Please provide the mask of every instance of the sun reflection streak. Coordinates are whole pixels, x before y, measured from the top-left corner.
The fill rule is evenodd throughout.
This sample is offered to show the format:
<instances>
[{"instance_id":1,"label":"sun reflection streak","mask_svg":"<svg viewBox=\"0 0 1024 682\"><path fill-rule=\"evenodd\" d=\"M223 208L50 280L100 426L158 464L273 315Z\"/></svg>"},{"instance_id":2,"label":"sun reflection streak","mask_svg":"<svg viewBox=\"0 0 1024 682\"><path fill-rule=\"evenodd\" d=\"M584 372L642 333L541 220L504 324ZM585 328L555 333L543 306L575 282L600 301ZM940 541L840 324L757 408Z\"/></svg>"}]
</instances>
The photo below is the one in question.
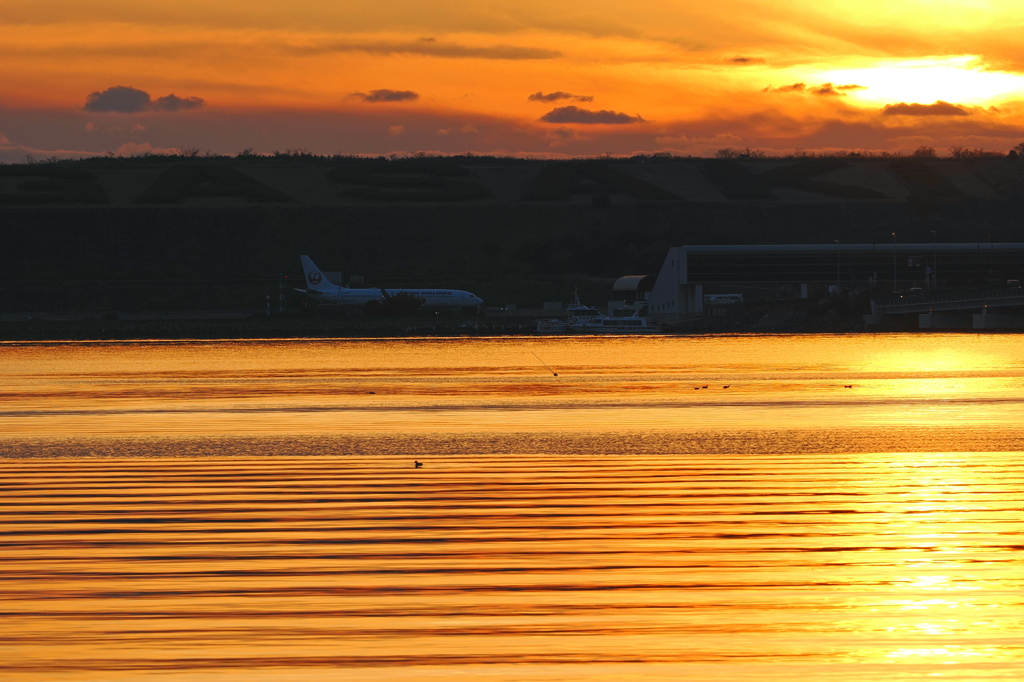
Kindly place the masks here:
<instances>
[{"instance_id":1,"label":"sun reflection streak","mask_svg":"<svg viewBox=\"0 0 1024 682\"><path fill-rule=\"evenodd\" d=\"M872 624L864 622L865 632L884 632L894 646L880 646L869 659L919 666L990 665L1012 659L1014 647L992 646L1001 636L1011 634L1017 623L1014 618L974 619L972 614L1011 614L1020 602L1010 586L998 586L999 562L1015 563L1013 555L1016 540L999 535L1014 535L1017 525L996 496L987 494L988 477L975 469L984 461L977 455L938 453L891 453L887 476L880 477L890 494L885 511L885 536L890 560L891 579L882 583L883 600L872 609L888 622L883 630L873 630ZM920 559L921 552L927 553L927 560Z\"/></svg>"},{"instance_id":2,"label":"sun reflection streak","mask_svg":"<svg viewBox=\"0 0 1024 682\"><path fill-rule=\"evenodd\" d=\"M909 658L914 657L934 659L933 663L952 663L959 658L982 657L991 657L996 650L992 648L984 649L977 649L951 646L928 648L902 648L888 653L889 658Z\"/></svg>"}]
</instances>

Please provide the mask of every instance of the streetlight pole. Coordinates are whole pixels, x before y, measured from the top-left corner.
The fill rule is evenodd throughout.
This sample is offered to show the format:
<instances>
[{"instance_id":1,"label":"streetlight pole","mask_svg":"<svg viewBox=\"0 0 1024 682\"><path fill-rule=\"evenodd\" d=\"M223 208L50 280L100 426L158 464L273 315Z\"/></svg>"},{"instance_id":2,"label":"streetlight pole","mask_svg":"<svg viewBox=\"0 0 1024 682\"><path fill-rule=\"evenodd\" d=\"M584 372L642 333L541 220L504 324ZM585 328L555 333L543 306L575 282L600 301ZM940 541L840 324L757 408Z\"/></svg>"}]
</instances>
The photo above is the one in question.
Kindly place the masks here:
<instances>
[{"instance_id":1,"label":"streetlight pole","mask_svg":"<svg viewBox=\"0 0 1024 682\"><path fill-rule=\"evenodd\" d=\"M936 234L936 230L930 230L933 237L933 258L932 271L933 289L937 291L938 290L937 265L937 257Z\"/></svg>"},{"instance_id":2,"label":"streetlight pole","mask_svg":"<svg viewBox=\"0 0 1024 682\"><path fill-rule=\"evenodd\" d=\"M897 287L897 272L896 249L896 233L892 231L893 255L893 291L895 294Z\"/></svg>"},{"instance_id":3,"label":"streetlight pole","mask_svg":"<svg viewBox=\"0 0 1024 682\"><path fill-rule=\"evenodd\" d=\"M836 248L836 295L839 295L840 291L840 240L835 240Z\"/></svg>"}]
</instances>

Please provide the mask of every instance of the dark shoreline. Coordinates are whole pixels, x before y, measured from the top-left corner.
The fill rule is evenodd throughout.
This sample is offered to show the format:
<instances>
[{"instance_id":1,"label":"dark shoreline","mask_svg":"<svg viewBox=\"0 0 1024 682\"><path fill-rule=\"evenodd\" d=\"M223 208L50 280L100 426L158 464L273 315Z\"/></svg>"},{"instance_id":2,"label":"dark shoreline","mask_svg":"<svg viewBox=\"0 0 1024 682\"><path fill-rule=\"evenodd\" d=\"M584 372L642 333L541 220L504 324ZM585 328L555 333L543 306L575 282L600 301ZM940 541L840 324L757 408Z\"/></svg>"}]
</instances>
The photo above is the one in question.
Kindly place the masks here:
<instances>
[{"instance_id":1,"label":"dark shoreline","mask_svg":"<svg viewBox=\"0 0 1024 682\"><path fill-rule=\"evenodd\" d=\"M360 317L306 317L281 315L238 318L112 319L87 318L73 319L34 319L0 320L0 341L110 341L152 339L164 340L383 338L422 337L546 336L536 332L536 317L524 315L501 317L380 318ZM663 328L666 335L845 333L882 332L928 332L917 328L916 317L891 319L883 326L866 328L860 314L839 314L836 310L818 303L802 302L798 304L736 308L720 316L706 316Z\"/></svg>"}]
</instances>

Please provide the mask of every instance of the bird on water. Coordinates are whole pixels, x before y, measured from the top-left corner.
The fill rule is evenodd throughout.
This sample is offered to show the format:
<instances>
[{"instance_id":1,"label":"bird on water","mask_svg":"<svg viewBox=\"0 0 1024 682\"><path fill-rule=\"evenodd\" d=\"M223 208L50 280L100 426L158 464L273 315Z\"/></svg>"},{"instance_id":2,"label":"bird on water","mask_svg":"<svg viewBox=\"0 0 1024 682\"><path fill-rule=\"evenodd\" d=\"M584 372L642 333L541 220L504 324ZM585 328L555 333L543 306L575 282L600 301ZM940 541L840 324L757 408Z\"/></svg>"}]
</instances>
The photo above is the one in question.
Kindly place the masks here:
<instances>
[{"instance_id":1,"label":"bird on water","mask_svg":"<svg viewBox=\"0 0 1024 682\"><path fill-rule=\"evenodd\" d=\"M421 468L423 465L424 464L418 461L419 460L414 460L414 468Z\"/></svg>"}]
</instances>

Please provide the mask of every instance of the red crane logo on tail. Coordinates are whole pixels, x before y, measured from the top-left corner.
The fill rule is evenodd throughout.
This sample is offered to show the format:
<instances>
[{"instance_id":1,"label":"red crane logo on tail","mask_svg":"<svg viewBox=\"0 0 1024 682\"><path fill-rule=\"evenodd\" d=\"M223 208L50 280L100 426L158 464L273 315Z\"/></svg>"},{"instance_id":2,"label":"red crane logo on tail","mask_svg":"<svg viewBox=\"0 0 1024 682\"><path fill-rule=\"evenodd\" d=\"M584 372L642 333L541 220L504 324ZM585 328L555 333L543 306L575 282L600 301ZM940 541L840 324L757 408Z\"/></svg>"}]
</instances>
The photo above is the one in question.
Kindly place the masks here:
<instances>
[{"instance_id":1,"label":"red crane logo on tail","mask_svg":"<svg viewBox=\"0 0 1024 682\"><path fill-rule=\"evenodd\" d=\"M314 271L309 273L308 278L309 282L313 285L317 285L321 283L322 277L321 272Z\"/></svg>"}]
</instances>

